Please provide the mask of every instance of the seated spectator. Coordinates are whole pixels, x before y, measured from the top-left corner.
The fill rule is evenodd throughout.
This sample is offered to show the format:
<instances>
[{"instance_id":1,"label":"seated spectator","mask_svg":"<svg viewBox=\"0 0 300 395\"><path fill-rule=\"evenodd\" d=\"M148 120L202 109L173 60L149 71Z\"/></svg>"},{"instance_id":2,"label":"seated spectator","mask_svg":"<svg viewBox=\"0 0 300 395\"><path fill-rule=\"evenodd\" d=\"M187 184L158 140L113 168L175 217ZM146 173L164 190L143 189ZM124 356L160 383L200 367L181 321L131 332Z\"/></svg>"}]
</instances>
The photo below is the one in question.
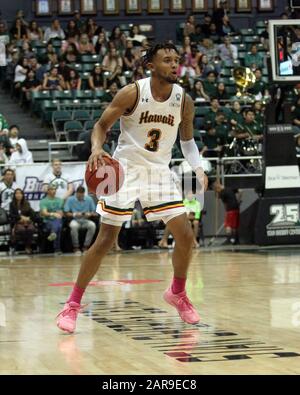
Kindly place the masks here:
<instances>
[{"instance_id":1,"label":"seated spectator","mask_svg":"<svg viewBox=\"0 0 300 395\"><path fill-rule=\"evenodd\" d=\"M217 75L219 75L221 69L221 65L214 62L210 62L207 55L204 54L199 57L199 60L196 68L196 72L197 76L198 76L205 79L208 75L210 72L214 72Z\"/></svg>"},{"instance_id":2,"label":"seated spectator","mask_svg":"<svg viewBox=\"0 0 300 395\"><path fill-rule=\"evenodd\" d=\"M80 12L77 10L75 10L74 13L74 19L73 19L75 23L77 29L81 32L83 32L84 28L84 21L82 17L81 16Z\"/></svg>"},{"instance_id":3,"label":"seated spectator","mask_svg":"<svg viewBox=\"0 0 300 395\"><path fill-rule=\"evenodd\" d=\"M9 44L10 40L10 37L5 24L3 21L0 21L0 42L1 42L5 45Z\"/></svg>"},{"instance_id":4,"label":"seated spectator","mask_svg":"<svg viewBox=\"0 0 300 395\"><path fill-rule=\"evenodd\" d=\"M17 141L18 143L20 129L19 128L17 125L11 125L9 128L9 130L8 135L11 146L15 149L16 147Z\"/></svg>"},{"instance_id":5,"label":"seated spectator","mask_svg":"<svg viewBox=\"0 0 300 395\"><path fill-rule=\"evenodd\" d=\"M21 88L22 96L21 94L21 99L22 105L28 105L31 101L31 93L34 92L38 91L41 89L41 85L39 81L37 79L34 71L30 69L27 72L27 74L26 78L22 84Z\"/></svg>"},{"instance_id":6,"label":"seated spectator","mask_svg":"<svg viewBox=\"0 0 300 395\"><path fill-rule=\"evenodd\" d=\"M70 196L73 194L74 190L73 184L69 178L63 174L62 169L62 162L58 159L53 159L51 164L52 166L52 172L46 176L43 182L43 189L45 193L49 185L53 185L56 189L56 197L66 200Z\"/></svg>"},{"instance_id":7,"label":"seated spectator","mask_svg":"<svg viewBox=\"0 0 300 395\"><path fill-rule=\"evenodd\" d=\"M21 21L22 26L26 27L27 28L29 24L28 23L24 18L24 11L22 10L17 10L15 18L17 19L18 17Z\"/></svg>"},{"instance_id":8,"label":"seated spectator","mask_svg":"<svg viewBox=\"0 0 300 395\"><path fill-rule=\"evenodd\" d=\"M253 70L259 69L264 67L264 58L263 54L259 53L257 49L257 45L256 44L252 44L250 48L250 53L247 53L244 59L244 62L245 66L250 68Z\"/></svg>"},{"instance_id":9,"label":"seated spectator","mask_svg":"<svg viewBox=\"0 0 300 395\"><path fill-rule=\"evenodd\" d=\"M219 140L222 146L223 146L229 142L230 139L231 141L231 136L230 131L231 129L228 124L224 113L220 111L216 113L216 116L214 126L216 130L216 134L220 140Z\"/></svg>"},{"instance_id":10,"label":"seated spectator","mask_svg":"<svg viewBox=\"0 0 300 395\"><path fill-rule=\"evenodd\" d=\"M62 76L63 80L63 89L66 89L65 82L65 80L69 78L71 69L71 66L66 64L65 58L62 55L59 59L58 68L58 75ZM55 68L57 66L56 64Z\"/></svg>"},{"instance_id":11,"label":"seated spectator","mask_svg":"<svg viewBox=\"0 0 300 395\"><path fill-rule=\"evenodd\" d=\"M10 142L8 135L8 131L7 126L6 128L4 123L4 127L2 130L1 123L3 122L1 119L1 118L3 119L1 114L0 113L0 142L5 151L6 155L10 156L13 151L13 148Z\"/></svg>"},{"instance_id":12,"label":"seated spectator","mask_svg":"<svg viewBox=\"0 0 300 395\"><path fill-rule=\"evenodd\" d=\"M130 32L128 39L133 41L133 44L136 45L141 45L142 41L146 39L146 36L140 34L139 27L137 25L133 25Z\"/></svg>"},{"instance_id":13,"label":"seated spectator","mask_svg":"<svg viewBox=\"0 0 300 395\"><path fill-rule=\"evenodd\" d=\"M78 50L81 55L88 54L95 54L95 49L87 34L82 34L80 37Z\"/></svg>"},{"instance_id":14,"label":"seated spectator","mask_svg":"<svg viewBox=\"0 0 300 395\"><path fill-rule=\"evenodd\" d=\"M119 26L114 26L114 28L112 30L111 37L110 35L109 41L113 43L115 48L118 50L116 51L121 51L123 48L123 43L121 38L122 34L121 30ZM127 40L132 42L131 40L127 39Z\"/></svg>"},{"instance_id":15,"label":"seated spectator","mask_svg":"<svg viewBox=\"0 0 300 395\"><path fill-rule=\"evenodd\" d=\"M74 43L67 43L69 44L65 47L63 57L66 63L70 64L74 63L77 63L79 60L80 55L76 46Z\"/></svg>"},{"instance_id":16,"label":"seated spectator","mask_svg":"<svg viewBox=\"0 0 300 395\"><path fill-rule=\"evenodd\" d=\"M124 70L134 71L135 69L135 65L136 59L135 54L133 49L133 45L132 41L128 40L127 39L126 45L126 49L123 57L124 65Z\"/></svg>"},{"instance_id":17,"label":"seated spectator","mask_svg":"<svg viewBox=\"0 0 300 395\"><path fill-rule=\"evenodd\" d=\"M6 135L8 133L9 129L8 123L6 119L3 115L3 114L0 113L0 132L1 132Z\"/></svg>"},{"instance_id":18,"label":"seated spectator","mask_svg":"<svg viewBox=\"0 0 300 395\"><path fill-rule=\"evenodd\" d=\"M217 77L216 73L214 71L210 71L209 73L208 71L207 77L203 82L203 87L206 95L210 97L210 98L214 98L217 97L218 92L217 87L218 86L216 81Z\"/></svg>"},{"instance_id":19,"label":"seated spectator","mask_svg":"<svg viewBox=\"0 0 300 395\"><path fill-rule=\"evenodd\" d=\"M12 39L17 40L26 40L27 38L27 31L26 26L23 25L22 22L21 18L16 18L11 28L10 32Z\"/></svg>"},{"instance_id":20,"label":"seated spectator","mask_svg":"<svg viewBox=\"0 0 300 395\"><path fill-rule=\"evenodd\" d=\"M194 101L210 101L210 99L208 95L204 92L204 90L202 82L199 80L195 80L194 85L194 87L190 94Z\"/></svg>"},{"instance_id":21,"label":"seated spectator","mask_svg":"<svg viewBox=\"0 0 300 395\"><path fill-rule=\"evenodd\" d=\"M190 36L195 33L196 26L195 25L195 17L194 15L190 15L188 16L183 28L183 35L186 36Z\"/></svg>"},{"instance_id":22,"label":"seated spectator","mask_svg":"<svg viewBox=\"0 0 300 395\"><path fill-rule=\"evenodd\" d=\"M105 34L104 32L100 32L99 34L93 41L95 48L96 55L97 54L104 56L107 54L108 49L108 45Z\"/></svg>"},{"instance_id":23,"label":"seated spectator","mask_svg":"<svg viewBox=\"0 0 300 395\"><path fill-rule=\"evenodd\" d=\"M13 196L15 191L18 187L15 181L15 173L13 169L5 169L3 173L2 180L0 183L0 196L1 208L2 208L7 212L9 212L10 206L11 201L12 203Z\"/></svg>"},{"instance_id":24,"label":"seated spectator","mask_svg":"<svg viewBox=\"0 0 300 395\"><path fill-rule=\"evenodd\" d=\"M209 28L210 32L210 35L209 36L212 41L218 43L216 42L220 42L220 37L218 33L217 27L215 23L211 23Z\"/></svg>"},{"instance_id":25,"label":"seated spectator","mask_svg":"<svg viewBox=\"0 0 300 395\"><path fill-rule=\"evenodd\" d=\"M101 101L104 103L108 103L112 102L113 99L116 95L118 91L118 87L117 83L113 82L109 87L108 93L107 91L101 99Z\"/></svg>"},{"instance_id":26,"label":"seated spectator","mask_svg":"<svg viewBox=\"0 0 300 395\"><path fill-rule=\"evenodd\" d=\"M224 83L223 82L219 82L217 86L217 97L219 101L228 101L230 98L230 96L227 91Z\"/></svg>"},{"instance_id":27,"label":"seated spectator","mask_svg":"<svg viewBox=\"0 0 300 395\"><path fill-rule=\"evenodd\" d=\"M65 32L65 37L66 39L73 38L77 41L80 35L80 31L76 25L75 21L74 20L70 20L67 25Z\"/></svg>"},{"instance_id":28,"label":"seated spectator","mask_svg":"<svg viewBox=\"0 0 300 395\"><path fill-rule=\"evenodd\" d=\"M107 85L107 83L106 79L103 78L102 67L100 64L96 64L93 71L90 76L88 81L89 87L89 89L94 90L105 90Z\"/></svg>"},{"instance_id":29,"label":"seated spectator","mask_svg":"<svg viewBox=\"0 0 300 395\"><path fill-rule=\"evenodd\" d=\"M207 36L207 39L210 35L210 27L212 20L212 19L211 15L207 14L204 17L204 21L202 25L201 26L202 31L206 38Z\"/></svg>"},{"instance_id":30,"label":"seated spectator","mask_svg":"<svg viewBox=\"0 0 300 395\"><path fill-rule=\"evenodd\" d=\"M35 226L36 216L35 212L31 207L29 203L25 198L24 193L19 187L14 192L13 198L10 204L10 210L9 215L11 223L12 235L11 242L14 247L17 241L21 241L25 246L25 250L27 254L32 254L32 247L33 235L37 230Z\"/></svg>"},{"instance_id":31,"label":"seated spectator","mask_svg":"<svg viewBox=\"0 0 300 395\"><path fill-rule=\"evenodd\" d=\"M123 61L121 56L119 56L115 48L111 48L108 53L104 58L102 64L103 70L112 73L109 77L109 81L111 82L115 80L115 79L118 80L121 85L122 86L126 85L126 80L124 76L122 75L123 65Z\"/></svg>"},{"instance_id":32,"label":"seated spectator","mask_svg":"<svg viewBox=\"0 0 300 395\"><path fill-rule=\"evenodd\" d=\"M204 124L207 125L214 125L215 123L216 115L221 109L220 104L217 98L212 98L210 104L210 108L207 114L205 115L204 120Z\"/></svg>"},{"instance_id":33,"label":"seated spectator","mask_svg":"<svg viewBox=\"0 0 300 395\"><path fill-rule=\"evenodd\" d=\"M22 48L20 52L20 57L26 58L28 59L35 55L30 44L28 41L24 41L22 44Z\"/></svg>"},{"instance_id":34,"label":"seated spectator","mask_svg":"<svg viewBox=\"0 0 300 395\"><path fill-rule=\"evenodd\" d=\"M135 69L133 75L132 82L134 82L140 79L146 78L147 76L144 69L142 65L140 65L136 68Z\"/></svg>"},{"instance_id":35,"label":"seated spectator","mask_svg":"<svg viewBox=\"0 0 300 395\"><path fill-rule=\"evenodd\" d=\"M184 36L182 46L180 49L180 54L183 56L188 58L191 54L192 51L191 46L191 40L189 36Z\"/></svg>"},{"instance_id":36,"label":"seated spectator","mask_svg":"<svg viewBox=\"0 0 300 395\"><path fill-rule=\"evenodd\" d=\"M211 124L207 124L206 129L207 127L207 133L203 136L202 140L203 139L204 146L201 152L201 154L205 157L217 157L219 156L222 149L222 141L221 137L217 135L216 128Z\"/></svg>"},{"instance_id":37,"label":"seated spectator","mask_svg":"<svg viewBox=\"0 0 300 395\"><path fill-rule=\"evenodd\" d=\"M69 75L70 76L66 79L66 83L65 86L67 90L76 91L76 90L80 90L81 88L82 81L77 71L71 69Z\"/></svg>"},{"instance_id":38,"label":"seated spectator","mask_svg":"<svg viewBox=\"0 0 300 395\"><path fill-rule=\"evenodd\" d=\"M234 137L241 141L250 138L259 141L263 140L263 130L255 121L255 115L253 110L251 109L246 109L244 113L244 120L241 126L238 126L236 130L234 132Z\"/></svg>"},{"instance_id":39,"label":"seated spectator","mask_svg":"<svg viewBox=\"0 0 300 395\"><path fill-rule=\"evenodd\" d=\"M177 73L184 85L184 89L190 90L190 87L193 82L193 81L196 76L196 72L194 68L190 65L189 57L186 55L180 59L179 66L177 70Z\"/></svg>"},{"instance_id":40,"label":"seated spectator","mask_svg":"<svg viewBox=\"0 0 300 395\"><path fill-rule=\"evenodd\" d=\"M220 25L218 27L217 25L217 30L220 37L225 37L223 36L231 35L235 33L235 29L231 24L228 15L224 15L222 18L222 21Z\"/></svg>"},{"instance_id":41,"label":"seated spectator","mask_svg":"<svg viewBox=\"0 0 300 395\"><path fill-rule=\"evenodd\" d=\"M242 113L241 106L239 101L234 101L233 106L229 120L232 127L234 128L239 127L243 124L244 120L243 114Z\"/></svg>"},{"instance_id":42,"label":"seated spectator","mask_svg":"<svg viewBox=\"0 0 300 395\"><path fill-rule=\"evenodd\" d=\"M256 99L259 100L263 97L266 96L268 96L268 85L263 81L262 80L262 70L260 69L256 69L255 72L256 81L255 82L253 86L253 87L248 90L251 94L255 95Z\"/></svg>"},{"instance_id":43,"label":"seated spectator","mask_svg":"<svg viewBox=\"0 0 300 395\"><path fill-rule=\"evenodd\" d=\"M191 224L193 231L194 236L193 247L195 248L199 247L199 244L197 240L198 239L199 229L199 225L201 214L201 204L196 198L193 192L194 191L188 191L184 200L183 199L183 203L186 209L188 218Z\"/></svg>"},{"instance_id":44,"label":"seated spectator","mask_svg":"<svg viewBox=\"0 0 300 395\"><path fill-rule=\"evenodd\" d=\"M48 71L47 70L46 66L39 64L37 58L35 57L31 57L29 60L29 69L33 71L35 73L35 77L41 86L44 78L44 74Z\"/></svg>"},{"instance_id":45,"label":"seated spectator","mask_svg":"<svg viewBox=\"0 0 300 395\"><path fill-rule=\"evenodd\" d=\"M234 61L238 59L238 50L236 45L231 44L231 37L227 36L223 38L224 43L220 45L219 44L218 50L219 48L219 55L222 61L226 61L229 64L233 65Z\"/></svg>"},{"instance_id":46,"label":"seated spectator","mask_svg":"<svg viewBox=\"0 0 300 395\"><path fill-rule=\"evenodd\" d=\"M95 223L90 219L96 216L96 206L93 199L89 195L85 196L85 187L79 186L76 191L75 196L71 196L66 200L64 208L67 218L72 219L69 225L71 231L71 235L73 247L75 253L80 253L79 238L79 229L86 229L87 231L83 247L83 251L86 251L90 246L96 231L96 227Z\"/></svg>"},{"instance_id":47,"label":"seated spectator","mask_svg":"<svg viewBox=\"0 0 300 395\"><path fill-rule=\"evenodd\" d=\"M25 80L27 75L27 72L29 68L29 63L27 58L24 58L20 59L15 69L14 82L14 95L18 98L21 90L22 84Z\"/></svg>"},{"instance_id":48,"label":"seated spectator","mask_svg":"<svg viewBox=\"0 0 300 395\"><path fill-rule=\"evenodd\" d=\"M50 233L48 237L48 241L54 241L54 253L61 253L60 240L62 225L63 211L64 201L60 198L56 197L56 188L54 185L48 184L47 191L47 196L40 200L40 214L43 219L46 230Z\"/></svg>"},{"instance_id":49,"label":"seated spectator","mask_svg":"<svg viewBox=\"0 0 300 395\"><path fill-rule=\"evenodd\" d=\"M47 42L52 39L59 39L64 40L65 38L65 34L63 30L60 25L60 21L58 19L54 19L51 25L51 27L46 28L45 32L44 33L44 40Z\"/></svg>"},{"instance_id":50,"label":"seated spectator","mask_svg":"<svg viewBox=\"0 0 300 395\"><path fill-rule=\"evenodd\" d=\"M208 60L209 64L210 63L216 60L218 56L218 48L210 38L205 37L203 39L198 47L198 51L202 54L207 56Z\"/></svg>"},{"instance_id":51,"label":"seated spectator","mask_svg":"<svg viewBox=\"0 0 300 395\"><path fill-rule=\"evenodd\" d=\"M49 72L50 73L45 75L42 87L43 90L58 90L62 91L64 88L64 81L63 77L59 74L58 73L58 68L56 67L52 67Z\"/></svg>"},{"instance_id":52,"label":"seated spectator","mask_svg":"<svg viewBox=\"0 0 300 395\"><path fill-rule=\"evenodd\" d=\"M16 151L13 152L10 158L9 163L10 165L23 164L29 164L33 163L32 153L28 150L27 144L25 139L22 138L17 141L16 147Z\"/></svg>"},{"instance_id":53,"label":"seated spectator","mask_svg":"<svg viewBox=\"0 0 300 395\"><path fill-rule=\"evenodd\" d=\"M91 41L93 38L97 29L97 25L93 18L88 18L85 22L83 29L84 33L88 36Z\"/></svg>"},{"instance_id":54,"label":"seated spectator","mask_svg":"<svg viewBox=\"0 0 300 395\"><path fill-rule=\"evenodd\" d=\"M264 130L265 120L264 111L265 109L262 102L260 101L256 101L253 106L253 110L255 115L255 121L258 126L259 130Z\"/></svg>"},{"instance_id":55,"label":"seated spectator","mask_svg":"<svg viewBox=\"0 0 300 395\"><path fill-rule=\"evenodd\" d=\"M35 20L34 20L30 22L30 23L27 30L27 36L29 41L35 40L39 40L42 41L43 39L43 32L41 28L40 28Z\"/></svg>"},{"instance_id":56,"label":"seated spectator","mask_svg":"<svg viewBox=\"0 0 300 395\"><path fill-rule=\"evenodd\" d=\"M2 89L3 88L6 77L7 61L6 52L6 48L5 44L1 41L0 42L0 89Z\"/></svg>"},{"instance_id":57,"label":"seated spectator","mask_svg":"<svg viewBox=\"0 0 300 395\"><path fill-rule=\"evenodd\" d=\"M202 41L205 36L203 32L202 33L202 28L200 24L197 24L195 27L195 31L189 35L191 40L191 43L196 45Z\"/></svg>"}]
</instances>

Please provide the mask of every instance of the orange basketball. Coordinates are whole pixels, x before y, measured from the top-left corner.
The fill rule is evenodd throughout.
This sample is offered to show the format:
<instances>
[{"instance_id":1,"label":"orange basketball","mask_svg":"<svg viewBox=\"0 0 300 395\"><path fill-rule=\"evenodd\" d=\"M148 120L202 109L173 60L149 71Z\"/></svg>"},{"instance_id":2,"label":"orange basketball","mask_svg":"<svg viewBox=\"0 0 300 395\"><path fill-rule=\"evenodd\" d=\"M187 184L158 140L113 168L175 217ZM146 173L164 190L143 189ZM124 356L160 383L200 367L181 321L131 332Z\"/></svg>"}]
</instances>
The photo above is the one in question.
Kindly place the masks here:
<instances>
[{"instance_id":1,"label":"orange basketball","mask_svg":"<svg viewBox=\"0 0 300 395\"><path fill-rule=\"evenodd\" d=\"M102 166L99 162L97 169L90 170L88 164L85 173L85 179L89 192L94 194L98 197L103 196L109 196L114 194L120 189L123 184L124 180L124 171L122 165L115 159L103 156L103 159L106 165Z\"/></svg>"}]
</instances>

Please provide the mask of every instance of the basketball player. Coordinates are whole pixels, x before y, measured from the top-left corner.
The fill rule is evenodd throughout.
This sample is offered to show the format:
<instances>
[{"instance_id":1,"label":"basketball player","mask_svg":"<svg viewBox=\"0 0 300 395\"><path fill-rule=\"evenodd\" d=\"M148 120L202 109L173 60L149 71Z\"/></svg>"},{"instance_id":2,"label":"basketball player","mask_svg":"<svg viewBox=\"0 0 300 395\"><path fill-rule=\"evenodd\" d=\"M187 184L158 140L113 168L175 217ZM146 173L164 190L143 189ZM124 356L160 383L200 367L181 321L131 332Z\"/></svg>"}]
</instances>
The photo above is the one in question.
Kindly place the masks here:
<instances>
[{"instance_id":1,"label":"basketball player","mask_svg":"<svg viewBox=\"0 0 300 395\"><path fill-rule=\"evenodd\" d=\"M140 80L121 89L95 125L92 136L92 152L88 162L91 169L97 168L98 164L104 165L103 157L108 155L102 148L106 138L106 133L117 120L121 117L121 133L114 156L125 167L125 182L117 193L106 198L98 203L97 211L101 216L102 224L97 238L84 257L76 283L70 296L57 320L57 327L72 334L75 330L77 315L82 310L81 299L86 288L96 273L104 257L111 248L119 233L123 222L130 220L135 201L139 200L144 210L147 220L164 220L175 239L175 248L172 258L174 277L171 286L164 292L164 300L176 308L182 320L191 324L199 322L200 317L186 295L185 284L193 247L194 236L179 192L175 185L168 166L171 159L171 152L180 127L181 148L184 156L194 171L201 185L206 189L207 185L207 178L202 168L198 149L193 138L194 105L192 100L176 82L180 57L176 48L172 43L158 44L147 51L145 62L152 73L151 77ZM152 178L147 178L150 169ZM158 191L157 196L151 196Z\"/></svg>"}]
</instances>

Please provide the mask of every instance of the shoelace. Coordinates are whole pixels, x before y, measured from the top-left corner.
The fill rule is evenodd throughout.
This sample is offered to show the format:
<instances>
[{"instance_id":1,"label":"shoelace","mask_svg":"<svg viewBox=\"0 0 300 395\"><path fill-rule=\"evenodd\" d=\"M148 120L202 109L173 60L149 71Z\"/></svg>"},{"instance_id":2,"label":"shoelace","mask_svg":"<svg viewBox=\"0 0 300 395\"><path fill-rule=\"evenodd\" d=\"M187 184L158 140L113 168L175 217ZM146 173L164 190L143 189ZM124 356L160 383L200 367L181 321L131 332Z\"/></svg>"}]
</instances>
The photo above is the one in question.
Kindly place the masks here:
<instances>
[{"instance_id":1,"label":"shoelace","mask_svg":"<svg viewBox=\"0 0 300 395\"><path fill-rule=\"evenodd\" d=\"M61 311L57 316L56 318L60 317L58 316L63 316L63 317L67 315L71 316L71 318L75 320L78 313L82 313L84 310L88 305L87 303L86 305L70 306L66 309Z\"/></svg>"},{"instance_id":2,"label":"shoelace","mask_svg":"<svg viewBox=\"0 0 300 395\"><path fill-rule=\"evenodd\" d=\"M189 310L193 310L194 308L192 304L189 300L187 296L183 296L178 300L178 304L180 308L181 309L185 311Z\"/></svg>"}]
</instances>

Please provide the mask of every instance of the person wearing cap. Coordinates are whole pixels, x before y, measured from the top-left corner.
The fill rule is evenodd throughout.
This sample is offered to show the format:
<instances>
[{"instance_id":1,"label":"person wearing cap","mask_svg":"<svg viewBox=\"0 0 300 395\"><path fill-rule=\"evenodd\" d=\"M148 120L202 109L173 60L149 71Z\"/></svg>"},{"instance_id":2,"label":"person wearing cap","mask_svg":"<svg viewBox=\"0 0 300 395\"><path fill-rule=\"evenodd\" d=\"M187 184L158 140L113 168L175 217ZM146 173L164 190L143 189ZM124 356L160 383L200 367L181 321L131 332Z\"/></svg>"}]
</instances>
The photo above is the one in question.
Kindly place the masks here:
<instances>
[{"instance_id":1,"label":"person wearing cap","mask_svg":"<svg viewBox=\"0 0 300 395\"><path fill-rule=\"evenodd\" d=\"M56 197L56 186L53 184L49 184L47 187L47 194L40 202L40 214L43 220L46 229L49 233L48 238L47 236L48 241L53 241L54 251L59 254L60 250L60 239L62 227L63 209L64 203L63 199Z\"/></svg>"},{"instance_id":2,"label":"person wearing cap","mask_svg":"<svg viewBox=\"0 0 300 395\"><path fill-rule=\"evenodd\" d=\"M76 28L80 31L82 32L83 30L84 25L84 21L81 20L81 16L79 10L75 10L74 13L74 19L73 19L76 25Z\"/></svg>"}]
</instances>

